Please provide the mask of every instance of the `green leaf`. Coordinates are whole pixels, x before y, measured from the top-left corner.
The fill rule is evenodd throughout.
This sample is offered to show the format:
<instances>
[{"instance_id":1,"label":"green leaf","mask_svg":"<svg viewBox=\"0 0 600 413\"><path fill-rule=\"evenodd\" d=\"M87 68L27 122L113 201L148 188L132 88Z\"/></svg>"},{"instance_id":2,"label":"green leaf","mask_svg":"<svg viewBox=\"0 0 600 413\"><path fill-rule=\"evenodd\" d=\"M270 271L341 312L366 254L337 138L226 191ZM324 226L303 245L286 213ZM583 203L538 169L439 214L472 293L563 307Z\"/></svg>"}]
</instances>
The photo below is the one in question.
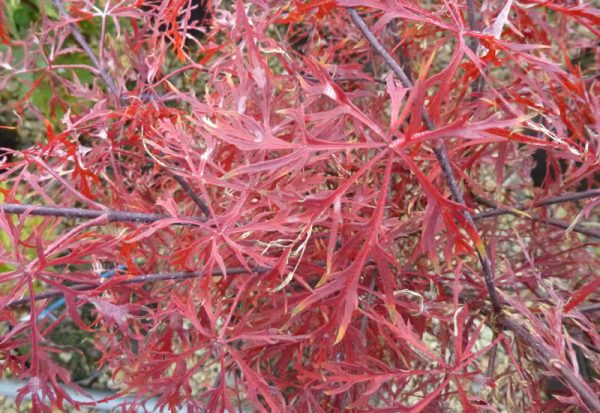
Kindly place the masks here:
<instances>
[{"instance_id":1,"label":"green leaf","mask_svg":"<svg viewBox=\"0 0 600 413\"><path fill-rule=\"evenodd\" d=\"M38 7L34 3L28 2L14 1L8 8L8 13L9 19L12 23L11 32L16 38L22 38L26 36L31 26L39 20L40 15Z\"/></svg>"}]
</instances>

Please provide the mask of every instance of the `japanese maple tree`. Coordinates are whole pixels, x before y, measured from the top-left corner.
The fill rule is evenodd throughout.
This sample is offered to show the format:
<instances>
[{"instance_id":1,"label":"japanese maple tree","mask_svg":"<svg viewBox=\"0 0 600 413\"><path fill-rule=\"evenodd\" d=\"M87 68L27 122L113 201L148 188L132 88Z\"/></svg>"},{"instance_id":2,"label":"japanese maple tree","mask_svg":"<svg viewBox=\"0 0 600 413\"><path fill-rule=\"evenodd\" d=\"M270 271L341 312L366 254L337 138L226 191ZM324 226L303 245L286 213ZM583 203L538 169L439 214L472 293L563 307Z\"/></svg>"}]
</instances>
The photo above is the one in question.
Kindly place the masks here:
<instances>
[{"instance_id":1,"label":"japanese maple tree","mask_svg":"<svg viewBox=\"0 0 600 413\"><path fill-rule=\"evenodd\" d=\"M1 127L36 130L36 144L19 150L4 148L0 176L0 368L3 376L27 380L16 402L28 396L35 412L94 404L74 400L71 392L86 392L60 355L83 353L118 394L133 397L122 408L133 411L151 398L164 410L308 412L353 411L410 412L473 411L600 411L600 277L599 178L600 174L599 13L589 2L553 0L340 1L54 0L27 2L33 11L26 25L9 2L0 5L0 89L13 96L2 108L12 122ZM88 346L72 349L57 343L68 322Z\"/></svg>"}]
</instances>

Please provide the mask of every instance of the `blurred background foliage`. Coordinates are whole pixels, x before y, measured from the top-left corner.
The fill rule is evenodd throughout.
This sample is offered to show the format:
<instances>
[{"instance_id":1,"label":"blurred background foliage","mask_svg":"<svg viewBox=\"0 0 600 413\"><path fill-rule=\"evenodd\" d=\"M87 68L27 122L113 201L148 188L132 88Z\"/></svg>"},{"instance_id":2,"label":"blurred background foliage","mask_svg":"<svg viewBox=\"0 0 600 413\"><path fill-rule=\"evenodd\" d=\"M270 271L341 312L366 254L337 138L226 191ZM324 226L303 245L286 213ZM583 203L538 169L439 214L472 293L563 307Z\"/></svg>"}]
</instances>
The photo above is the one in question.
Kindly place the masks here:
<instances>
[{"instance_id":1,"label":"blurred background foliage","mask_svg":"<svg viewBox=\"0 0 600 413\"><path fill-rule=\"evenodd\" d=\"M62 93L62 88L55 87L44 69L48 64L41 53L36 53L35 66L41 70L22 73L9 80L4 87L0 87L0 147L15 149L23 149L38 143L45 143L46 135L41 116L57 126L65 112L64 106L55 104L53 97L57 95L62 101L75 104L75 98ZM14 62L19 64L25 60L34 58L29 50L25 50L21 41L37 34L43 17L54 20L58 19L58 13L51 1L37 0L8 0L0 2L2 31L12 39L10 44L0 43L0 55L12 54ZM99 379L103 379L100 371L95 370L100 355L93 344L94 336L92 332L79 330L70 319L65 319L50 334L49 339L60 348L62 352L53 354L55 361L67 369L70 373L73 380L85 386L89 386ZM62 74L67 80L79 82L84 85L91 85L96 77L89 70L73 69ZM92 44L100 36L101 26L96 18L91 22L82 22L79 28ZM89 58L82 52L75 52L55 58L53 64L89 64ZM21 234L23 240L30 239L43 221L43 217L26 217ZM21 252L29 259L33 260L36 255L35 242L21 244ZM7 233L0 231L0 245L6 249L13 248L12 241ZM83 306L82 318L91 325L93 319L90 306ZM14 270L15 266L10 263L0 262L0 273ZM0 181L0 202L4 202L3 190L11 190L7 183ZM76 47L74 40L69 36L65 41ZM54 234L44 233L43 237L54 239ZM22 217L14 216L13 221L15 226ZM10 283L2 283L3 289L10 288ZM5 324L1 329L0 333L11 327ZM26 355L28 348L22 347L21 352ZM52 317L59 316L62 310L58 310ZM55 232L56 228L51 227L46 230ZM0 291L1 295L9 291ZM109 26L107 30L115 30ZM106 388L104 384L98 387Z\"/></svg>"}]
</instances>

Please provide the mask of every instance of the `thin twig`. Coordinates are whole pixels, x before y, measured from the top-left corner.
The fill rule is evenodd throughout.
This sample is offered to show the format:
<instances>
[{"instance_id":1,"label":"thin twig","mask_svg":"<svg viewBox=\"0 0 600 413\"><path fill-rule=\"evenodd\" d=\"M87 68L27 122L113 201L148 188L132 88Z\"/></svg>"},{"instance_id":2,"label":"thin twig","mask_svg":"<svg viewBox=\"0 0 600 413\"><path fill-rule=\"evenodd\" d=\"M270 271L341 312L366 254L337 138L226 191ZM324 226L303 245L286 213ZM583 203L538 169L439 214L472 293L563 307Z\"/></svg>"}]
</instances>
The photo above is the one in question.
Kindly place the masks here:
<instances>
[{"instance_id":1,"label":"thin twig","mask_svg":"<svg viewBox=\"0 0 600 413\"><path fill-rule=\"evenodd\" d=\"M600 311L600 303L596 303L594 304L590 304L578 307L577 308L579 311L584 312L591 312Z\"/></svg>"},{"instance_id":2,"label":"thin twig","mask_svg":"<svg viewBox=\"0 0 600 413\"><path fill-rule=\"evenodd\" d=\"M404 51L400 44L402 39L399 36L400 28L397 34L392 28L392 36L395 46L393 50L397 50L397 53L400 63L399 63L404 72L409 80L409 81L413 82L412 71L411 66L411 62L408 55ZM398 23L397 27L400 25Z\"/></svg>"},{"instance_id":3,"label":"thin twig","mask_svg":"<svg viewBox=\"0 0 600 413\"><path fill-rule=\"evenodd\" d=\"M79 208L39 206L30 204L24 204L0 203L0 211L11 214L23 214L27 213L31 215L42 216L52 216L70 218L95 219L106 214L108 223L117 222L131 222L150 223L174 217L164 214L142 213L108 209L100 210L94 210ZM528 207L521 205L511 208L500 207L493 201L481 197L476 195L475 199L494 209L486 211L473 215L474 219L479 220L496 216L510 214L516 214L516 216L524 216L514 210L526 211ZM600 196L600 190L591 190L587 191L571 193L549 198L545 200L535 202L530 208L538 208L550 205ZM178 218L184 221L191 221L206 222L205 218L197 216L179 216ZM174 225L191 225L186 223L174 223ZM593 231L592 236L595 236L597 232ZM411 234L419 231L415 230Z\"/></svg>"},{"instance_id":4,"label":"thin twig","mask_svg":"<svg viewBox=\"0 0 600 413\"><path fill-rule=\"evenodd\" d=\"M12 214L26 214L40 216L50 216L72 218L95 219L106 215L106 223L121 222L130 222L151 223L165 219L178 218L164 214L142 213L107 209L101 210L94 210L79 208L53 207L25 204L0 203L0 212ZM207 219L200 217L178 217L183 221L195 221L202 224ZM194 225L191 223L185 222L175 223L175 225Z\"/></svg>"},{"instance_id":5,"label":"thin twig","mask_svg":"<svg viewBox=\"0 0 600 413\"><path fill-rule=\"evenodd\" d=\"M589 198L600 197L600 189L593 189L591 190L585 191L566 194L558 196L548 198L540 201L536 201L533 205L535 207L547 206L559 203L578 200Z\"/></svg>"},{"instance_id":6,"label":"thin twig","mask_svg":"<svg viewBox=\"0 0 600 413\"><path fill-rule=\"evenodd\" d=\"M358 78L344 77L340 77L332 76L332 80L337 82L341 82L345 81L350 82L374 82L385 85L387 81L380 79L376 78L368 79ZM318 81L318 79L312 75L308 74L305 74L301 73L304 77L306 79L313 81Z\"/></svg>"},{"instance_id":7,"label":"thin twig","mask_svg":"<svg viewBox=\"0 0 600 413\"><path fill-rule=\"evenodd\" d=\"M547 198L544 200L535 201L531 206L527 206L526 204L518 205L512 208L498 207L497 203L491 204L493 201L489 200L478 195L475 195L475 199L480 202L495 209L483 212L477 215L480 219L495 216L509 214L516 209L516 210L525 211L532 208L538 208L555 204L591 198L600 197L600 189L596 189L579 192L575 192Z\"/></svg>"},{"instance_id":8,"label":"thin twig","mask_svg":"<svg viewBox=\"0 0 600 413\"><path fill-rule=\"evenodd\" d=\"M487 376L492 379L494 379L495 373L495 367L497 356L498 344L493 342L497 341L496 340L498 336L498 332L494 329L492 340L493 345L492 346L490 350L488 361L487 370Z\"/></svg>"},{"instance_id":9,"label":"thin twig","mask_svg":"<svg viewBox=\"0 0 600 413\"><path fill-rule=\"evenodd\" d=\"M476 17L475 2L474 0L467 0L467 17L470 30L474 32L478 30ZM473 92L481 92L485 84L483 76L477 76L477 78L471 83L471 87ZM472 36L468 42L468 46L471 51L476 55L479 44L477 37Z\"/></svg>"},{"instance_id":10,"label":"thin twig","mask_svg":"<svg viewBox=\"0 0 600 413\"><path fill-rule=\"evenodd\" d=\"M410 88L413 86L410 80L399 65L389 54L377 39L356 10L352 8L348 8L349 13L354 23L361 31L371 45L384 60L397 77L405 87ZM466 205L462 192L459 187L453 171L443 142L440 139L435 145L433 149L442 171L445 180L449 187L455 201L462 205ZM501 307L500 300L495 285L493 271L490 260L487 256L485 245L481 248L477 248L478 257L483 270L484 279L493 308L495 312L500 311ZM423 107L421 113L425 125L428 130L436 130L435 125L427 112L425 107ZM476 229L476 226L472 214L466 210L462 214L468 222Z\"/></svg>"},{"instance_id":11,"label":"thin twig","mask_svg":"<svg viewBox=\"0 0 600 413\"><path fill-rule=\"evenodd\" d=\"M475 4L474 0L467 0L467 14L469 26L471 30L475 30L477 29L476 20L476 15Z\"/></svg>"},{"instance_id":12,"label":"thin twig","mask_svg":"<svg viewBox=\"0 0 600 413\"><path fill-rule=\"evenodd\" d=\"M97 68L103 80L117 99L119 95L118 89L112 78L101 64L98 58L89 45L75 23L72 21L72 17L68 14L63 5L61 0L53 0L53 2L63 18L69 20L69 26L71 29L73 35L76 40L90 59L95 67Z\"/></svg>"},{"instance_id":13,"label":"thin twig","mask_svg":"<svg viewBox=\"0 0 600 413\"><path fill-rule=\"evenodd\" d=\"M467 0L467 15L469 26L471 31L476 31L477 29L476 17L475 4L474 0ZM478 46L478 42L476 38L472 37L469 41L469 47L474 53Z\"/></svg>"},{"instance_id":14,"label":"thin twig","mask_svg":"<svg viewBox=\"0 0 600 413\"><path fill-rule=\"evenodd\" d=\"M476 195L475 199L489 207L494 208L494 209L486 211L473 215L473 218L477 220L508 214L518 217L525 217L534 221L544 223L563 229L600 239L600 231L589 228L579 224L572 226L567 222L553 218L545 218L533 212L528 212L524 213L518 211L526 211L525 206L519 206L512 208L499 207L495 201ZM562 202L566 202L575 199L583 199L583 197L572 197L562 196ZM537 204L534 204L534 207L541 207L547 205L546 203L541 203ZM589 193L594 191L588 191L588 197L595 195ZM552 202L549 204L557 203L559 202Z\"/></svg>"},{"instance_id":15,"label":"thin twig","mask_svg":"<svg viewBox=\"0 0 600 413\"><path fill-rule=\"evenodd\" d=\"M591 388L573 371L572 367L567 365L560 360L559 356L535 335L531 333L524 327L522 323L505 315L498 318L499 324L512 331L541 357L538 358L545 364L548 369L556 371L561 374L561 378L569 384L581 398L590 410L595 412L600 413L600 401Z\"/></svg>"},{"instance_id":16,"label":"thin twig","mask_svg":"<svg viewBox=\"0 0 600 413\"><path fill-rule=\"evenodd\" d=\"M178 183L184 190L188 195L201 210L206 217L209 218L212 216L210 210L204 201L193 189L185 180L184 178L172 172L171 175Z\"/></svg>"},{"instance_id":17,"label":"thin twig","mask_svg":"<svg viewBox=\"0 0 600 413\"><path fill-rule=\"evenodd\" d=\"M204 271L187 271L183 272L174 272L146 274L128 278L124 277L115 277L108 280L89 281L84 284L78 284L71 286L65 287L66 290L77 291L85 291L92 290L101 286L105 288L126 285L153 282L173 280L182 280L192 278L197 278L206 275ZM31 298L35 301L65 295L65 290L53 289L33 296L33 297L28 296L9 302L6 307L11 308L23 305L28 304ZM227 269L227 275L252 274L246 267L234 267ZM256 267L252 269L256 274L263 274L271 269L264 267ZM215 269L211 275L215 277L224 275L220 269Z\"/></svg>"},{"instance_id":18,"label":"thin twig","mask_svg":"<svg viewBox=\"0 0 600 413\"><path fill-rule=\"evenodd\" d=\"M370 291L367 294L365 306L365 310L368 310L370 308L373 298L373 294L370 292L374 291L375 285L376 277L372 276L369 288ZM364 314L361 324L361 334L362 338L363 346L367 347L367 331L368 317Z\"/></svg>"}]
</instances>

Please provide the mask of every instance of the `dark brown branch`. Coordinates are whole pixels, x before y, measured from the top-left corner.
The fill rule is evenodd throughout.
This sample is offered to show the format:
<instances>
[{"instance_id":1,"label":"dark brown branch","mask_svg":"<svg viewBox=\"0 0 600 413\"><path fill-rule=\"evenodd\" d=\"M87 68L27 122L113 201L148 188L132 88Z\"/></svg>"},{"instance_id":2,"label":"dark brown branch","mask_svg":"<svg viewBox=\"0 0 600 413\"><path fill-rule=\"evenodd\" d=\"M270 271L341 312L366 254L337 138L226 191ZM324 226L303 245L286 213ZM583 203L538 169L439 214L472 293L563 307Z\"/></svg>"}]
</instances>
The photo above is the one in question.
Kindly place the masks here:
<instances>
[{"instance_id":1,"label":"dark brown branch","mask_svg":"<svg viewBox=\"0 0 600 413\"><path fill-rule=\"evenodd\" d=\"M355 9L348 8L349 13L354 24L358 27L374 49L385 61L390 68L405 87L410 88L413 86L410 80L396 61L389 54L377 39ZM445 180L449 187L455 201L462 205L466 205L462 192L460 189L449 161L445 147L442 141L438 140L435 144L433 149L442 171ZM498 312L501 308L500 300L495 285L492 266L484 247L481 249L477 249L478 256L483 272L483 276L494 311ZM436 126L431 119L424 106L421 112L422 119L425 125L428 130L435 130ZM476 229L476 227L473 217L470 212L464 210L463 214L466 220Z\"/></svg>"},{"instance_id":2,"label":"dark brown branch","mask_svg":"<svg viewBox=\"0 0 600 413\"><path fill-rule=\"evenodd\" d=\"M600 401L591 388L579 377L574 372L572 367L567 365L561 361L557 354L550 348L538 337L528 331L524 326L522 322L515 320L507 316L502 316L498 318L499 324L512 331L541 357L538 357L548 369L560 373L562 379L569 384L572 389L578 394L590 410L595 412L600 413Z\"/></svg>"},{"instance_id":3,"label":"dark brown branch","mask_svg":"<svg viewBox=\"0 0 600 413\"><path fill-rule=\"evenodd\" d=\"M0 211L11 214L23 214L27 212L31 215L42 216L52 216L70 218L95 219L103 215L107 215L107 223L118 222L131 222L150 223L174 217L164 214L142 213L107 209L103 210L94 210L78 208L38 206L29 204L22 204L0 203ZM475 214L473 218L477 220L508 214L512 214L516 216L524 216L514 210L526 211L527 207L522 205L511 208L500 207L493 201L475 195L476 200L494 209ZM589 191L571 193L549 198L534 203L532 208L537 208L549 205L600 196L600 190L591 190ZM205 222L206 218L195 216L180 216L181 220ZM596 236L598 231L576 225L573 230L578 229L585 229L587 235ZM568 224L556 219L556 226L563 228ZM184 223L175 223L179 225L188 225Z\"/></svg>"},{"instance_id":4,"label":"dark brown branch","mask_svg":"<svg viewBox=\"0 0 600 413\"><path fill-rule=\"evenodd\" d=\"M467 0L467 16L469 27L471 31L476 31L477 29L475 2L474 0ZM468 44L470 49L475 53L477 49L478 45L478 41L474 36L470 38Z\"/></svg>"},{"instance_id":5,"label":"dark brown branch","mask_svg":"<svg viewBox=\"0 0 600 413\"><path fill-rule=\"evenodd\" d=\"M494 379L495 373L495 367L497 356L498 344L496 343L491 347L489 355L487 369L487 376L493 379ZM492 343L493 343L497 340L498 334L498 332L495 328L493 332Z\"/></svg>"},{"instance_id":6,"label":"dark brown branch","mask_svg":"<svg viewBox=\"0 0 600 413\"><path fill-rule=\"evenodd\" d=\"M600 197L600 189L594 189L585 191L566 194L558 196L548 198L544 200L538 201L533 204L534 207L538 207L547 206L559 203L584 199L596 197Z\"/></svg>"},{"instance_id":7,"label":"dark brown branch","mask_svg":"<svg viewBox=\"0 0 600 413\"><path fill-rule=\"evenodd\" d=\"M475 0L467 0L467 17L470 30L474 32L478 30L477 26L475 4ZM472 83L471 85L473 92L479 92L483 89L484 83L484 79L482 76L478 76ZM471 37L468 42L468 46L471 51L476 54L479 44L477 37Z\"/></svg>"},{"instance_id":8,"label":"dark brown branch","mask_svg":"<svg viewBox=\"0 0 600 413\"><path fill-rule=\"evenodd\" d=\"M98 58L89 45L75 23L71 21L71 17L67 12L64 7L61 0L53 0L53 2L63 18L69 20L69 26L71 29L73 35L76 40L90 59L95 67L97 68L102 79L110 89L115 98L119 97L118 89L115 83L104 67L101 64Z\"/></svg>"},{"instance_id":9,"label":"dark brown branch","mask_svg":"<svg viewBox=\"0 0 600 413\"><path fill-rule=\"evenodd\" d=\"M570 228L574 232L600 239L600 231L599 231L577 224L572 227L568 222L553 218L544 218L533 212L520 213L519 211L526 211L525 206L518 206L514 208L499 207L495 201L479 196L475 196L475 199L485 205L494 209L486 211L473 215L473 218L477 220L509 214L518 217L525 217L534 221L548 224L566 230ZM585 197L565 196L560 197L562 201L552 202L550 204L542 203L534 204L534 207L540 207L560 202L566 202L575 199L582 199ZM585 191L588 192L587 196L594 196L589 194L589 193L593 191ZM553 200L549 199L546 202ZM572 195L576 194L568 194Z\"/></svg>"},{"instance_id":10,"label":"dark brown branch","mask_svg":"<svg viewBox=\"0 0 600 413\"><path fill-rule=\"evenodd\" d=\"M596 303L594 304L590 304L578 307L577 308L579 311L584 312L591 312L600 311L600 303Z\"/></svg>"},{"instance_id":11,"label":"dark brown branch","mask_svg":"<svg viewBox=\"0 0 600 413\"><path fill-rule=\"evenodd\" d=\"M92 290L101 286L105 288L134 284L173 280L182 280L192 278L197 278L206 274L202 271L195 272L174 272L164 273L144 274L129 278L121 277L115 277L108 280L99 281L91 281L88 283L69 286L64 288L73 291L85 291ZM54 289L33 296L34 301L60 296L64 295L64 290ZM5 307L10 308L29 304L31 297L27 296L10 302ZM227 275L251 274L245 267L234 267L227 270ZM252 270L257 274L263 274L271 269L264 267L257 267ZM216 268L211 275L214 276L223 276L223 272Z\"/></svg>"},{"instance_id":12,"label":"dark brown branch","mask_svg":"<svg viewBox=\"0 0 600 413\"><path fill-rule=\"evenodd\" d=\"M30 215L63 217L71 218L95 219L106 215L106 223L119 222L131 222L150 223L165 219L176 218L165 214L141 213L106 209L104 210L94 210L78 208L55 207L15 204L7 203L5 204L0 204L0 212L12 214L22 214L29 213ZM199 223L207 221L200 217L181 217L185 220L197 221ZM176 223L180 225L187 225L183 223Z\"/></svg>"},{"instance_id":13,"label":"dark brown branch","mask_svg":"<svg viewBox=\"0 0 600 413\"><path fill-rule=\"evenodd\" d=\"M184 178L172 172L172 176L184 190L188 195L200 209L207 218L211 218L211 214L210 210L204 201L185 180Z\"/></svg>"}]
</instances>

